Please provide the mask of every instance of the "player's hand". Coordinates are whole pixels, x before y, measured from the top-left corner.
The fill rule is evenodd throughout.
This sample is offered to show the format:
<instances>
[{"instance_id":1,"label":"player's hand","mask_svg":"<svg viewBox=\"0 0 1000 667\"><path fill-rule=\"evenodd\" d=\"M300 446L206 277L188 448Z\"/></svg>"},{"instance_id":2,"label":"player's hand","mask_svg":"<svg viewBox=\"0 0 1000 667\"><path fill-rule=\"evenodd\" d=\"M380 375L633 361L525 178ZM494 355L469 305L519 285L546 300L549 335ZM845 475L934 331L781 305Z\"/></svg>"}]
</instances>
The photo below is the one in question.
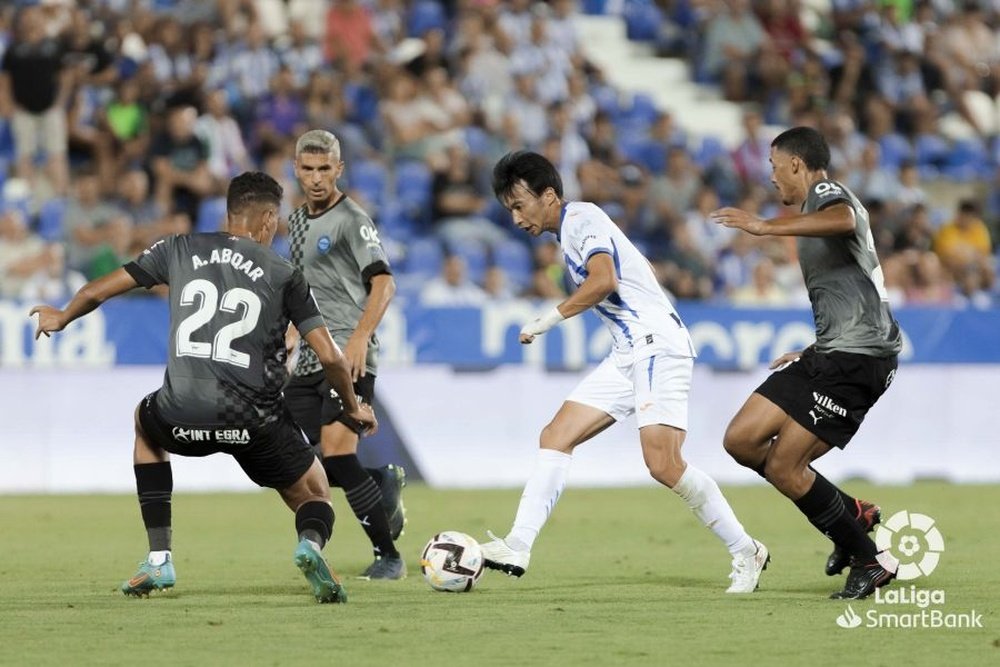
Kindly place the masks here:
<instances>
[{"instance_id":1,"label":"player's hand","mask_svg":"<svg viewBox=\"0 0 1000 667\"><path fill-rule=\"evenodd\" d=\"M532 320L523 326L519 333L519 340L521 344L529 344L533 341L535 337L546 332L561 322L565 319L557 307L554 307Z\"/></svg>"},{"instance_id":2,"label":"player's hand","mask_svg":"<svg viewBox=\"0 0 1000 667\"><path fill-rule=\"evenodd\" d=\"M760 236L764 234L765 223L762 219L743 210L731 207L724 207L712 212L709 217L717 223L727 227L740 229L754 235Z\"/></svg>"},{"instance_id":3,"label":"player's hand","mask_svg":"<svg viewBox=\"0 0 1000 667\"><path fill-rule=\"evenodd\" d=\"M374 435L378 429L378 423L373 411L373 408L367 404L359 401L357 411L347 412L344 417L351 427L354 430L361 436L365 436Z\"/></svg>"},{"instance_id":4,"label":"player's hand","mask_svg":"<svg viewBox=\"0 0 1000 667\"><path fill-rule=\"evenodd\" d=\"M366 362L368 350L368 342L367 338L362 337L357 334L352 334L347 343L343 351L353 381L356 382L359 378L366 376Z\"/></svg>"},{"instance_id":5,"label":"player's hand","mask_svg":"<svg viewBox=\"0 0 1000 667\"><path fill-rule=\"evenodd\" d=\"M525 334L523 328L519 336L519 342L523 345L531 344L535 338L535 335Z\"/></svg>"},{"instance_id":6,"label":"player's hand","mask_svg":"<svg viewBox=\"0 0 1000 667\"><path fill-rule=\"evenodd\" d=\"M771 362L769 369L773 370L781 368L798 360L804 352L802 351L794 351L792 352L788 352Z\"/></svg>"},{"instance_id":7,"label":"player's hand","mask_svg":"<svg viewBox=\"0 0 1000 667\"><path fill-rule=\"evenodd\" d=\"M35 340L38 340L43 333L48 338L51 333L61 331L65 325L63 321L63 311L47 305L41 305L33 307L29 314L31 316L38 315L38 325L35 334Z\"/></svg>"}]
</instances>

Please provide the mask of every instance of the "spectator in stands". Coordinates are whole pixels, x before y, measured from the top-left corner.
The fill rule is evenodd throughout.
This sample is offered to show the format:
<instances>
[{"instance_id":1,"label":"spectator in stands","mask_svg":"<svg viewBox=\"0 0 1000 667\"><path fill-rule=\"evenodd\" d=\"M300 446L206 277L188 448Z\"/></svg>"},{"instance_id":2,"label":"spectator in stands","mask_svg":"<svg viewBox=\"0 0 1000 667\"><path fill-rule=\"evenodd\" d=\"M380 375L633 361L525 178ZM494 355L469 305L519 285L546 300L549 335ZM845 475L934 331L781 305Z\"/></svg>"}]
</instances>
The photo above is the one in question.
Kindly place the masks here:
<instances>
[{"instance_id":1,"label":"spectator in stands","mask_svg":"<svg viewBox=\"0 0 1000 667\"><path fill-rule=\"evenodd\" d=\"M747 0L724 0L723 9L709 20L706 32L703 65L704 70L713 80L721 82L724 97L729 100L742 100L746 98L748 79L752 73L751 66L757 61L757 55L768 39L759 20L751 11Z\"/></svg>"},{"instance_id":2,"label":"spectator in stands","mask_svg":"<svg viewBox=\"0 0 1000 667\"><path fill-rule=\"evenodd\" d=\"M171 234L183 234L192 231L192 220L184 213L166 213L150 195L149 179L145 171L137 167L123 174L119 181L117 205L120 212L128 218L132 231L131 247L129 255L133 255L150 246L156 241Z\"/></svg>"},{"instance_id":3,"label":"spectator in stands","mask_svg":"<svg viewBox=\"0 0 1000 667\"><path fill-rule=\"evenodd\" d=\"M738 307L744 307L779 308L788 306L790 301L789 297L776 281L774 264L770 258L763 256L757 260L752 269L751 281L747 284L733 290L729 297L732 304Z\"/></svg>"},{"instance_id":4,"label":"spectator in stands","mask_svg":"<svg viewBox=\"0 0 1000 667\"><path fill-rule=\"evenodd\" d=\"M420 291L420 300L423 305L442 307L457 307L480 306L488 300L488 294L468 279L465 261L462 257L452 254L445 258L440 275L428 281Z\"/></svg>"},{"instance_id":5,"label":"spectator in stands","mask_svg":"<svg viewBox=\"0 0 1000 667\"><path fill-rule=\"evenodd\" d=\"M506 103L506 113L518 115L521 134L520 138L523 146L538 149L548 135L549 129L546 109L537 96L536 79L531 73L521 72L514 75L515 90Z\"/></svg>"},{"instance_id":6,"label":"spectator in stands","mask_svg":"<svg viewBox=\"0 0 1000 667\"><path fill-rule=\"evenodd\" d=\"M333 5L329 10L326 17L325 51L327 62L338 65L345 61L354 66L360 66L368 62L372 55L382 51L383 47L378 40L372 24L371 16L367 8L356 0L334 0Z\"/></svg>"},{"instance_id":7,"label":"spectator in stands","mask_svg":"<svg viewBox=\"0 0 1000 667\"><path fill-rule=\"evenodd\" d=\"M57 244L47 245L38 235L31 232L23 214L19 209L12 208L0 212L0 297L13 299L28 298L26 292L31 284L41 277L46 278L56 268L62 269L61 250Z\"/></svg>"},{"instance_id":8,"label":"spectator in stands","mask_svg":"<svg viewBox=\"0 0 1000 667\"><path fill-rule=\"evenodd\" d=\"M920 175L915 161L907 159L901 163L898 177L899 187L895 194L895 203L904 208L924 204L927 200L927 195L920 181Z\"/></svg>"},{"instance_id":9,"label":"spectator in stands","mask_svg":"<svg viewBox=\"0 0 1000 667\"><path fill-rule=\"evenodd\" d=\"M237 117L252 117L255 103L268 94L270 84L280 65L277 55L268 43L259 22L251 22L247 27L242 43L236 44L224 54L229 64L231 81L230 85L238 92L239 100L230 99L236 110Z\"/></svg>"},{"instance_id":10,"label":"spectator in stands","mask_svg":"<svg viewBox=\"0 0 1000 667\"><path fill-rule=\"evenodd\" d=\"M230 113L227 92L223 89L214 89L205 95L205 112L196 120L195 133L207 149L207 167L213 178L220 182L226 181L242 172L251 170L252 163L239 126Z\"/></svg>"},{"instance_id":11,"label":"spectator in stands","mask_svg":"<svg viewBox=\"0 0 1000 667\"><path fill-rule=\"evenodd\" d=\"M420 98L417 82L412 75L400 69L394 73L387 85L389 94L379 101L379 107L386 132L385 147L391 156L396 159L401 158L423 160L429 155L443 150L449 139L444 133L450 128L446 118L443 123L440 115Z\"/></svg>"},{"instance_id":12,"label":"spectator in stands","mask_svg":"<svg viewBox=\"0 0 1000 667\"><path fill-rule=\"evenodd\" d=\"M911 267L912 273L912 279L906 293L906 303L912 305L933 305L942 306L949 305L953 300L954 296L952 284L938 256L933 253L922 253L915 256Z\"/></svg>"},{"instance_id":13,"label":"spectator in stands","mask_svg":"<svg viewBox=\"0 0 1000 667\"><path fill-rule=\"evenodd\" d=\"M900 225L894 239L893 252L898 254L909 251L920 253L930 252L933 247L934 233L930 221L928 209L923 203L918 203L903 212L900 218Z\"/></svg>"},{"instance_id":14,"label":"spectator in stands","mask_svg":"<svg viewBox=\"0 0 1000 667\"><path fill-rule=\"evenodd\" d=\"M24 8L19 15L15 35L0 64L0 116L10 117L17 160L17 174L35 186L35 159L39 149L44 150L46 171L56 194L65 194L68 182L67 123L65 108L71 92L71 74L66 67L64 47L57 38L48 35L44 16L38 7L30 6Z\"/></svg>"},{"instance_id":15,"label":"spectator in stands","mask_svg":"<svg viewBox=\"0 0 1000 667\"><path fill-rule=\"evenodd\" d=\"M789 64L793 63L797 58L801 50L807 47L808 35L800 17L801 5L800 0L766 0L762 4L762 25L779 55Z\"/></svg>"},{"instance_id":16,"label":"spectator in stands","mask_svg":"<svg viewBox=\"0 0 1000 667\"><path fill-rule=\"evenodd\" d=\"M192 220L196 219L198 207L202 199L216 192L217 184L208 167L208 151L204 143L194 132L198 114L193 107L181 106L168 110L166 130L155 139L152 146L150 164L154 179L154 197L165 212L175 211L186 214Z\"/></svg>"},{"instance_id":17,"label":"spectator in stands","mask_svg":"<svg viewBox=\"0 0 1000 667\"><path fill-rule=\"evenodd\" d=\"M305 22L297 20L290 22L287 40L279 54L281 64L289 69L293 75L294 87L297 92L304 92L312 74L323 67L324 55L322 48L316 39L309 34Z\"/></svg>"},{"instance_id":18,"label":"spectator in stands","mask_svg":"<svg viewBox=\"0 0 1000 667\"><path fill-rule=\"evenodd\" d=\"M70 268L81 272L89 279L95 279L118 268L127 257L132 244L132 225L129 219L111 204L101 199L100 183L94 171L79 173L74 179L74 193L68 199L63 219L65 234L69 241L67 261Z\"/></svg>"},{"instance_id":19,"label":"spectator in stands","mask_svg":"<svg viewBox=\"0 0 1000 667\"><path fill-rule=\"evenodd\" d=\"M559 244L552 240L544 240L537 243L534 248L534 269L531 283L526 296L548 299L560 299L567 296L565 268L563 263Z\"/></svg>"},{"instance_id":20,"label":"spectator in stands","mask_svg":"<svg viewBox=\"0 0 1000 667\"><path fill-rule=\"evenodd\" d=\"M681 222L686 212L691 209L696 195L702 186L700 176L686 149L682 147L675 147L668 150L667 167L665 174L655 177L650 185L649 192L650 200L656 214L669 225Z\"/></svg>"},{"instance_id":21,"label":"spectator in stands","mask_svg":"<svg viewBox=\"0 0 1000 667\"><path fill-rule=\"evenodd\" d=\"M683 223L687 228L694 245L702 256L714 263L728 247L738 232L714 222L709 216L711 212L719 208L720 202L714 189L703 185L695 195L693 207L686 212Z\"/></svg>"},{"instance_id":22,"label":"spectator in stands","mask_svg":"<svg viewBox=\"0 0 1000 667\"><path fill-rule=\"evenodd\" d=\"M857 33L850 30L837 31L837 43L840 62L832 67L829 72L831 91L831 100L839 107L852 110L854 118L864 120L868 98L876 92L875 72L868 60L868 55Z\"/></svg>"},{"instance_id":23,"label":"spectator in stands","mask_svg":"<svg viewBox=\"0 0 1000 667\"><path fill-rule=\"evenodd\" d=\"M483 278L483 289L487 295L491 300L507 300L515 298L517 296L504 269L496 265L491 265L487 269Z\"/></svg>"},{"instance_id":24,"label":"spectator in stands","mask_svg":"<svg viewBox=\"0 0 1000 667\"><path fill-rule=\"evenodd\" d=\"M144 162L150 145L150 121L148 109L139 99L139 87L135 79L121 79L116 85L115 95L103 110L103 115L99 115L99 128L108 136L113 163L113 172L116 176L127 168Z\"/></svg>"},{"instance_id":25,"label":"spectator in stands","mask_svg":"<svg viewBox=\"0 0 1000 667\"><path fill-rule=\"evenodd\" d=\"M970 291L978 289L988 289L992 286L994 278L993 260L991 256L992 246L989 230L980 217L978 204L972 200L964 200L960 204L955 218L941 227L936 234L934 241L934 251L941 259L946 269Z\"/></svg>"},{"instance_id":26,"label":"spectator in stands","mask_svg":"<svg viewBox=\"0 0 1000 667\"><path fill-rule=\"evenodd\" d=\"M256 122L255 126L256 142L259 149L265 152L273 150L290 150L295 137L308 130L306 108L302 97L296 93L294 73L286 66L281 66L272 78L268 93L259 100L256 106Z\"/></svg>"},{"instance_id":27,"label":"spectator in stands","mask_svg":"<svg viewBox=\"0 0 1000 667\"><path fill-rule=\"evenodd\" d=\"M893 170L881 166L880 155L881 151L879 145L873 141L867 141L861 153L861 160L858 168L847 174L844 183L863 200L877 200L890 203L894 202L895 198L901 187L898 179Z\"/></svg>"},{"instance_id":28,"label":"spectator in stands","mask_svg":"<svg viewBox=\"0 0 1000 667\"><path fill-rule=\"evenodd\" d=\"M769 160L771 136L766 135L763 128L763 117L757 109L751 108L744 111L742 119L744 134L743 140L732 153L733 164L741 180L745 186L754 185L770 185L771 169Z\"/></svg>"},{"instance_id":29,"label":"spectator in stands","mask_svg":"<svg viewBox=\"0 0 1000 667\"><path fill-rule=\"evenodd\" d=\"M500 243L508 238L507 233L484 216L484 212L489 201L489 194L475 172L471 157L466 147L454 143L437 159L432 188L432 215L435 233L447 246L469 241L479 242L489 245Z\"/></svg>"}]
</instances>

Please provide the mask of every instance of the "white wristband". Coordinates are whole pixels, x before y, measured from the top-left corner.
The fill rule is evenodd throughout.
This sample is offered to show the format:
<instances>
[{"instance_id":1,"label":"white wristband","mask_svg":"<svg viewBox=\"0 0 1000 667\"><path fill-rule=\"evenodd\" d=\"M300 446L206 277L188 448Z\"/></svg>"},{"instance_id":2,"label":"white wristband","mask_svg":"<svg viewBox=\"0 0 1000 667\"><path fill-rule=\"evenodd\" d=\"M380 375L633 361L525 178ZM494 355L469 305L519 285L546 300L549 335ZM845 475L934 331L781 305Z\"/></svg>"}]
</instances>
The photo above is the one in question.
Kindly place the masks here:
<instances>
[{"instance_id":1,"label":"white wristband","mask_svg":"<svg viewBox=\"0 0 1000 667\"><path fill-rule=\"evenodd\" d=\"M541 316L524 325L520 332L523 335L535 336L546 332L558 324L566 318L559 312L558 307L554 307Z\"/></svg>"}]
</instances>

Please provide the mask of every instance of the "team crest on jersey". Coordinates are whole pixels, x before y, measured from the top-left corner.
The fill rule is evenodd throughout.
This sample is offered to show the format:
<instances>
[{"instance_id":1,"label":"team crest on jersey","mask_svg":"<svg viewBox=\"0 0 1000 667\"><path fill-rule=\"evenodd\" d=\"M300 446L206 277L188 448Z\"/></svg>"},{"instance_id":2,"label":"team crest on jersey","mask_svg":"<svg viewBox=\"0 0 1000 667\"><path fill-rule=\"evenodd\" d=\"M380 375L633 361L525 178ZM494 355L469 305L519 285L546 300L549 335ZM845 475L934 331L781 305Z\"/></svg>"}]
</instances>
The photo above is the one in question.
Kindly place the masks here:
<instances>
[{"instance_id":1,"label":"team crest on jersey","mask_svg":"<svg viewBox=\"0 0 1000 667\"><path fill-rule=\"evenodd\" d=\"M328 253L330 249L332 244L331 240L329 236L324 235L319 238L317 242L317 249L319 253L324 254Z\"/></svg>"}]
</instances>

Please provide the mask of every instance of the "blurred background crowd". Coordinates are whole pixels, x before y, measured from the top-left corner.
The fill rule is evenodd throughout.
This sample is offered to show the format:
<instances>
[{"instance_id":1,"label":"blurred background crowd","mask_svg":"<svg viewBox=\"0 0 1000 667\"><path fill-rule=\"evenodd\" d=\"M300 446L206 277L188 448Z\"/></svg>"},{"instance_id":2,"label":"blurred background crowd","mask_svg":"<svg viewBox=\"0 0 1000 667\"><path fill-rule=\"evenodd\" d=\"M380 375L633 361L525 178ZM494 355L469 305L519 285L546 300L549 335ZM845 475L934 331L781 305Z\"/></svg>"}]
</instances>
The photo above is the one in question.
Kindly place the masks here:
<instances>
[{"instance_id":1,"label":"blurred background crowd","mask_svg":"<svg viewBox=\"0 0 1000 667\"><path fill-rule=\"evenodd\" d=\"M294 139L307 128L326 128L340 137L346 167L341 186L373 216L394 265L402 296L431 305L471 305L514 296L559 297L568 288L557 242L524 238L490 194L490 167L506 151L531 147L560 167L567 198L598 202L650 259L664 287L677 298L769 307L807 305L793 241L752 237L716 226L707 213L730 204L770 217L785 214L769 181L769 140L785 126L807 124L819 128L832 143L832 172L866 203L892 304L988 308L1000 303L995 247L1000 211L1000 0L550 0L25 0L0 3L0 298L56 299L116 267L164 234L220 229L227 179L249 168L267 171L286 186L285 214L302 202L292 169ZM691 79L743 109L741 140L730 145L711 135L695 136L647 95L619 91L587 56L576 19L580 13L618 16L629 38L665 58L684 59ZM287 253L287 240L278 236L276 250Z\"/></svg>"}]
</instances>

